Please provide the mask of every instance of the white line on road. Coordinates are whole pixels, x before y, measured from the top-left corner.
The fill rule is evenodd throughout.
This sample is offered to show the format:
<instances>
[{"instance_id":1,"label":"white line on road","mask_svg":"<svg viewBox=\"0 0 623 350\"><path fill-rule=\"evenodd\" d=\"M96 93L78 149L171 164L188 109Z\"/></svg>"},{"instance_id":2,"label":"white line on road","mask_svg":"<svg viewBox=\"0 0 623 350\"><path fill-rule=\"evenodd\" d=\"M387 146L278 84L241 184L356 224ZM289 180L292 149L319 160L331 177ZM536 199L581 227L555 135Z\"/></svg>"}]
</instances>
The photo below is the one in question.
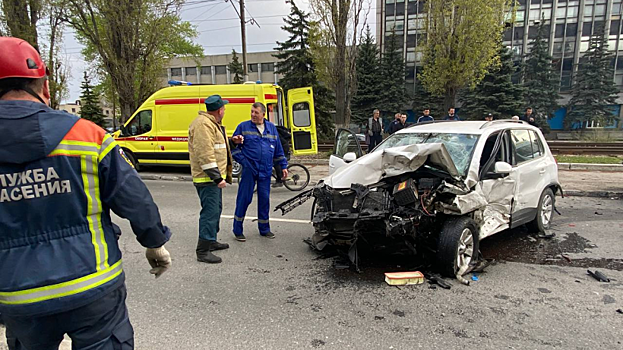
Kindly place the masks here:
<instances>
[{"instance_id":1,"label":"white line on road","mask_svg":"<svg viewBox=\"0 0 623 350\"><path fill-rule=\"evenodd\" d=\"M270 221L277 222L297 223L302 224L309 224L312 222L308 220L287 219L270 218ZM228 219L232 219L235 217L232 215L221 215L221 218ZM245 219L252 220L256 220L259 218L255 217L246 216Z\"/></svg>"}]
</instances>

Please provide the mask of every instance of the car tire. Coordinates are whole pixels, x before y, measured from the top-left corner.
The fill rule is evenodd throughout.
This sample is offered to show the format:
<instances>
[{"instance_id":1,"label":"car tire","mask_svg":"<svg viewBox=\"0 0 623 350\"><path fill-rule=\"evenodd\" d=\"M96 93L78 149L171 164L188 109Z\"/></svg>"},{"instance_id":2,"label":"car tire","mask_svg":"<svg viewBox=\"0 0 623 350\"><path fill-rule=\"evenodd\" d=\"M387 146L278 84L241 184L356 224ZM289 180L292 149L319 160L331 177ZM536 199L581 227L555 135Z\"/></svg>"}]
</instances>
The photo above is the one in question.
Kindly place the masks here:
<instances>
[{"instance_id":1,"label":"car tire","mask_svg":"<svg viewBox=\"0 0 623 350\"><path fill-rule=\"evenodd\" d=\"M551 188L546 188L542 193L539 200L537 208L537 213L535 219L526 225L531 232L543 232L550 228L554 210L555 204L555 196Z\"/></svg>"},{"instance_id":2,"label":"car tire","mask_svg":"<svg viewBox=\"0 0 623 350\"><path fill-rule=\"evenodd\" d=\"M124 149L124 153L128 159L132 164L136 171L140 171L141 169L141 167L134 154L130 151L126 149Z\"/></svg>"},{"instance_id":3,"label":"car tire","mask_svg":"<svg viewBox=\"0 0 623 350\"><path fill-rule=\"evenodd\" d=\"M478 229L475 222L471 218L464 216L447 219L444 223L438 239L437 261L441 272L447 276L454 277L462 265L471 263L477 256L479 249Z\"/></svg>"}]
</instances>

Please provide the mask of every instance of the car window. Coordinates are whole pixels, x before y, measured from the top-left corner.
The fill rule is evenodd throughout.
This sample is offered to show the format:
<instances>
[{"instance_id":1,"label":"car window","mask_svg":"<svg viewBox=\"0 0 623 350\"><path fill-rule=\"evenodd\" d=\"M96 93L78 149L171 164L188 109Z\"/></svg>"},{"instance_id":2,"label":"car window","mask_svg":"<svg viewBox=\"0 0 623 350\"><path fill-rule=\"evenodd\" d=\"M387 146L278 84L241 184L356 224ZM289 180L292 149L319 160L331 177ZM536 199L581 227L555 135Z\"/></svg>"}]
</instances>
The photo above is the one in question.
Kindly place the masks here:
<instances>
[{"instance_id":1,"label":"car window","mask_svg":"<svg viewBox=\"0 0 623 350\"><path fill-rule=\"evenodd\" d=\"M540 154L539 149L533 150L533 144L531 139L529 130L511 130L511 136L514 149L515 153L516 164L520 164L535 159L535 152L537 158Z\"/></svg>"},{"instance_id":2,"label":"car window","mask_svg":"<svg viewBox=\"0 0 623 350\"><path fill-rule=\"evenodd\" d=\"M132 136L140 135L151 131L152 127L152 114L151 110L146 110L138 113L130 123L125 127L129 135Z\"/></svg>"},{"instance_id":3,"label":"car window","mask_svg":"<svg viewBox=\"0 0 623 350\"><path fill-rule=\"evenodd\" d=\"M361 156L360 151L359 142L356 137L350 132L346 130L340 130L336 138L335 149L334 155L340 158L343 158L345 154L351 152L355 153L358 157Z\"/></svg>"},{"instance_id":4,"label":"car window","mask_svg":"<svg viewBox=\"0 0 623 350\"><path fill-rule=\"evenodd\" d=\"M403 133L399 134L394 134L389 137L373 151L377 152L387 148L416 144L431 143L440 143L444 144L450 155L459 173L465 175L470 164L474 147L479 137L478 135L450 133Z\"/></svg>"},{"instance_id":5,"label":"car window","mask_svg":"<svg viewBox=\"0 0 623 350\"><path fill-rule=\"evenodd\" d=\"M530 131L531 136L533 153L535 158L543 155L544 153L544 148L540 138L536 132L534 131Z\"/></svg>"}]
</instances>

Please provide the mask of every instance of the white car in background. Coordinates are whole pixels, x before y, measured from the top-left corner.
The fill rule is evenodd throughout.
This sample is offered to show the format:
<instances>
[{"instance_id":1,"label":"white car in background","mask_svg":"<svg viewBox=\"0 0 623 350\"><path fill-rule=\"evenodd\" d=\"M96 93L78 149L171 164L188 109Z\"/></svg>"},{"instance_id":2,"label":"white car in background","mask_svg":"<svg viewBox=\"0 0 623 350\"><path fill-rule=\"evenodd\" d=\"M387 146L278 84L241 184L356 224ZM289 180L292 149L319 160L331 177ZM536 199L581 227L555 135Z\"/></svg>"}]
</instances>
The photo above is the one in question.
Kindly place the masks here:
<instances>
[{"instance_id":1,"label":"white car in background","mask_svg":"<svg viewBox=\"0 0 623 350\"><path fill-rule=\"evenodd\" d=\"M540 130L521 121L500 120L490 122L474 121L421 123L401 130L386 139L367 155L363 154L356 135L345 129L338 130L333 154L330 159L330 175L312 189L277 206L286 213L309 198L314 198L312 217L315 230L311 244L319 251L329 246L347 249L352 263L358 264L358 249L385 250L391 252L406 250L436 260L438 266L445 274L460 276L475 264L481 240L503 230L526 224L534 231L544 231L549 228L555 208L555 194L562 194L555 160Z\"/></svg>"}]
</instances>

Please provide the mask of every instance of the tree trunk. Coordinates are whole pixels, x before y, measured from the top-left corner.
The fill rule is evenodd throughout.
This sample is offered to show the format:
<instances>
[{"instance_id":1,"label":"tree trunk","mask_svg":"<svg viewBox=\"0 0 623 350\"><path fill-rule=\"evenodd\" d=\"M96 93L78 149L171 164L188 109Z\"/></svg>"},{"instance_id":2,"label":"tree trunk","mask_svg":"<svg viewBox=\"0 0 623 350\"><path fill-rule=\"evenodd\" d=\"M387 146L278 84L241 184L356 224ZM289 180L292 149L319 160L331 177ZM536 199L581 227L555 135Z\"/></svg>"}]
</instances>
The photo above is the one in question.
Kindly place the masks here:
<instances>
[{"instance_id":1,"label":"tree trunk","mask_svg":"<svg viewBox=\"0 0 623 350\"><path fill-rule=\"evenodd\" d=\"M2 0L5 17L9 31L11 36L23 39L27 41L38 50L38 37L36 24L39 18L39 14L41 5L41 0Z\"/></svg>"},{"instance_id":2,"label":"tree trunk","mask_svg":"<svg viewBox=\"0 0 623 350\"><path fill-rule=\"evenodd\" d=\"M457 91L455 88L448 88L444 96L444 113L447 112L450 107L454 108L455 106Z\"/></svg>"}]
</instances>

